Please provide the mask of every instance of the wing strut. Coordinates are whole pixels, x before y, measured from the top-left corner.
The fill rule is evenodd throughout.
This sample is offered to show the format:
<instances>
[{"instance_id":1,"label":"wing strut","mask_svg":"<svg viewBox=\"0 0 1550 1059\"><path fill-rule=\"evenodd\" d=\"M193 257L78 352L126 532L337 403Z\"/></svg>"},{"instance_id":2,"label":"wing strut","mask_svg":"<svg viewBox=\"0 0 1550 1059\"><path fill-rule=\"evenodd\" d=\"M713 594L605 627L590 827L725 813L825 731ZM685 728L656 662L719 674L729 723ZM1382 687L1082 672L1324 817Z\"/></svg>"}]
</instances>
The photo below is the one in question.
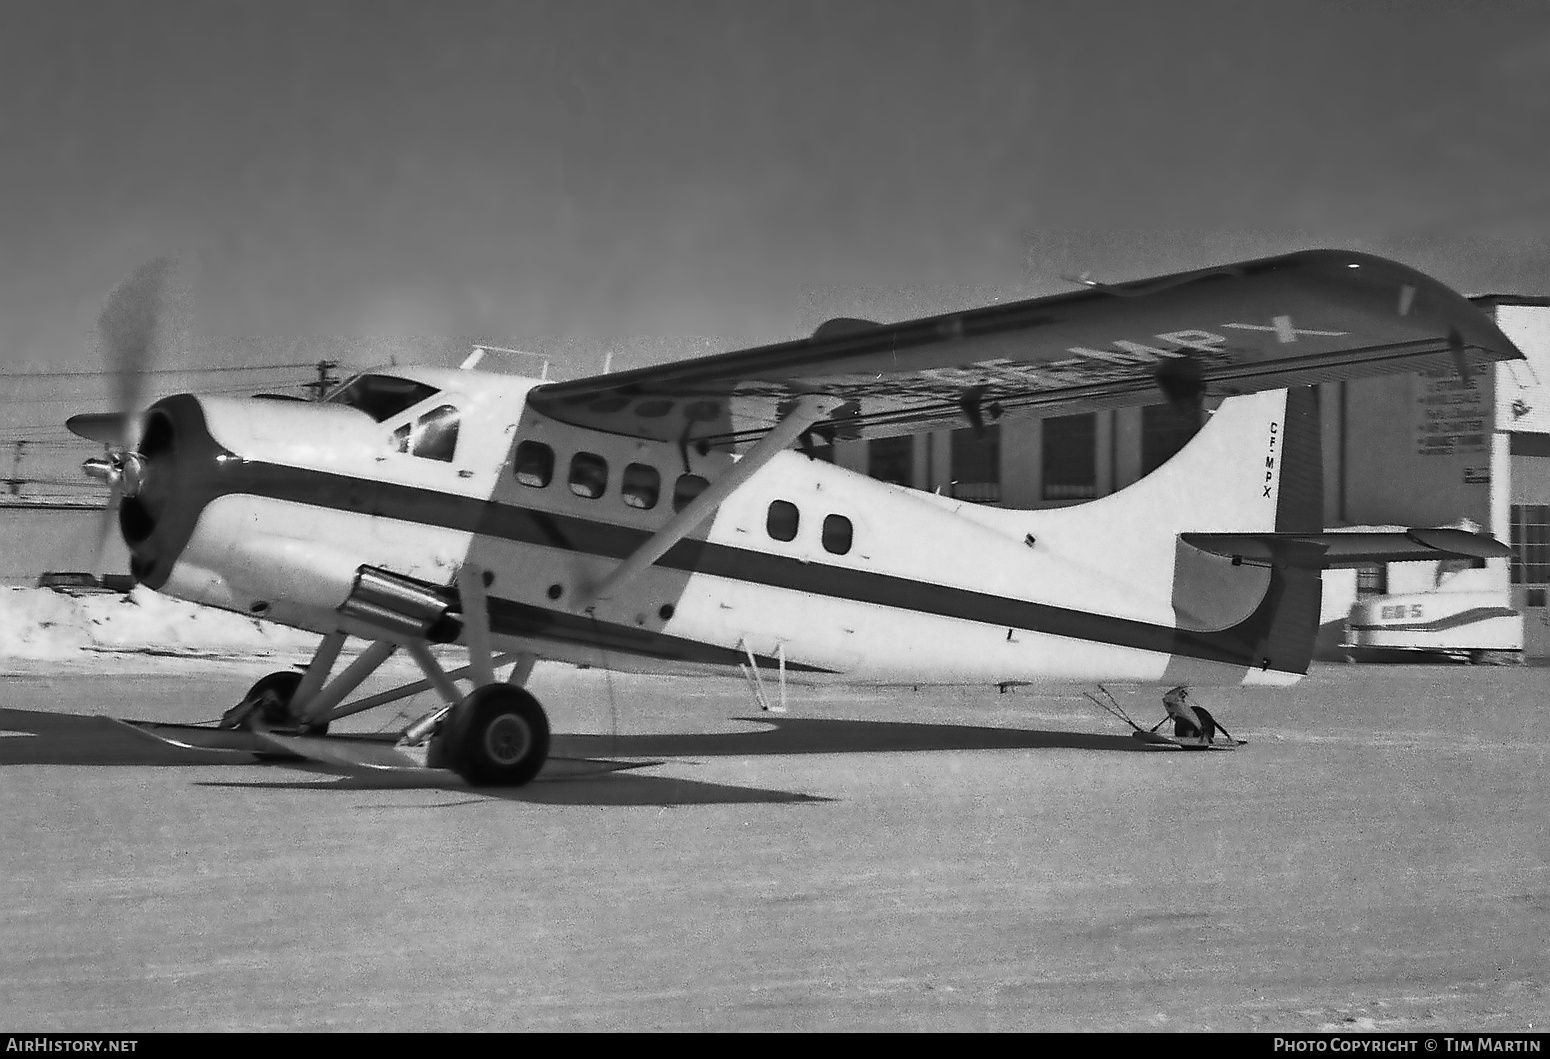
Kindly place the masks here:
<instances>
[{"instance_id":1,"label":"wing strut","mask_svg":"<svg viewBox=\"0 0 1550 1059\"><path fill-rule=\"evenodd\" d=\"M621 586L650 566L709 517L731 493L747 481L810 427L844 404L843 398L821 395L806 395L766 434L723 474L629 556L604 581L577 599L576 608L580 611L589 611Z\"/></svg>"}]
</instances>

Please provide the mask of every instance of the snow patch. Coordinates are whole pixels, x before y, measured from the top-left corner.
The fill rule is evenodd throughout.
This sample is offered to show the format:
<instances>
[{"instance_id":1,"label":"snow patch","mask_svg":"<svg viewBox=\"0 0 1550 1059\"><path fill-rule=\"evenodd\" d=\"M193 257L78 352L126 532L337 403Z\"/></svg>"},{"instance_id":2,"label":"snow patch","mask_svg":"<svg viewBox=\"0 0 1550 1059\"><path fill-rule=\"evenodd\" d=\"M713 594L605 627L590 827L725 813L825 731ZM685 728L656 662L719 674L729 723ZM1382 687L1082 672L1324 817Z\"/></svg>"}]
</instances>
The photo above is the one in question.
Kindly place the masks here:
<instances>
[{"instance_id":1,"label":"snow patch","mask_svg":"<svg viewBox=\"0 0 1550 1059\"><path fill-rule=\"evenodd\" d=\"M320 638L314 634L167 597L139 585L127 597L114 593L67 594L42 588L0 588L0 658L61 661L92 651L208 657L262 657L309 654Z\"/></svg>"}]
</instances>

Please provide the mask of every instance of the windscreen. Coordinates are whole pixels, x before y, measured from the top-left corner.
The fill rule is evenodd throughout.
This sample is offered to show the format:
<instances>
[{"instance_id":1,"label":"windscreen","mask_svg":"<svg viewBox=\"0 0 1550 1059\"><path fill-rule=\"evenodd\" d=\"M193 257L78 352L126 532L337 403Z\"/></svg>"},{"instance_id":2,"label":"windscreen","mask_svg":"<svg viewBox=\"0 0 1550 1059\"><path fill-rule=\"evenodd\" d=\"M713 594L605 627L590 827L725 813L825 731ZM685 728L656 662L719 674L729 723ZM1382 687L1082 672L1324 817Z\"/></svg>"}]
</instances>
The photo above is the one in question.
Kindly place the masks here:
<instances>
[{"instance_id":1,"label":"windscreen","mask_svg":"<svg viewBox=\"0 0 1550 1059\"><path fill-rule=\"evenodd\" d=\"M347 382L327 398L327 402L345 405L361 410L381 422L417 404L438 392L433 386L407 379L383 375L363 374Z\"/></svg>"}]
</instances>

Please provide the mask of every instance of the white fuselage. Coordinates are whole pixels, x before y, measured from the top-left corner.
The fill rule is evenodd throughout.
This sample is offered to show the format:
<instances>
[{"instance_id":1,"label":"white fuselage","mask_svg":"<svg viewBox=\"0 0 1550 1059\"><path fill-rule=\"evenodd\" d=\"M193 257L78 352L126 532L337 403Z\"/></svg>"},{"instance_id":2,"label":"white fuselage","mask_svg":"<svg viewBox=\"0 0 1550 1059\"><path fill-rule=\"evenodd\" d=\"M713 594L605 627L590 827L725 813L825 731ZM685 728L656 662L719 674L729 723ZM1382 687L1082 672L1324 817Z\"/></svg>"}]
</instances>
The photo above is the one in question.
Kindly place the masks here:
<instances>
[{"instance_id":1,"label":"white fuselage","mask_svg":"<svg viewBox=\"0 0 1550 1059\"><path fill-rule=\"evenodd\" d=\"M1235 518L1260 494L1264 459L1235 452L1267 417L1247 403L1243 430L1202 431L1197 458L1229 461L1204 495L1187 467L1167 465L1131 490L1075 508L1041 511L991 509L877 481L794 451L781 453L730 496L690 538L586 611L576 604L674 514L674 486L685 473L713 481L736 457L586 430L537 416L524 401L535 380L477 372L412 370L440 391L426 405L454 405L461 421L454 457L447 462L397 450L393 433L426 411L420 404L380 423L351 408L203 398L210 435L246 463L274 468L267 486L211 498L162 590L188 599L315 630L373 634L337 614L359 566L375 567L434 585L450 586L465 562L487 571L496 649L610 668L680 672L728 669L751 655L764 664L784 663L792 679L884 684L971 684L1033 682L1289 683L1295 675L1157 648L1180 625L1209 632L1246 618L1264 595L1262 574L1237 572L1246 585L1213 613L1190 615L1179 606L1174 574L1178 529L1218 529L1212 497L1222 496ZM512 461L521 441L543 446L553 454L552 479L542 486L519 482ZM570 483L578 452L588 467L606 463L607 483L597 497ZM628 504L622 486L631 465L632 498L643 504L642 481L659 483L650 508Z\"/></svg>"}]
</instances>

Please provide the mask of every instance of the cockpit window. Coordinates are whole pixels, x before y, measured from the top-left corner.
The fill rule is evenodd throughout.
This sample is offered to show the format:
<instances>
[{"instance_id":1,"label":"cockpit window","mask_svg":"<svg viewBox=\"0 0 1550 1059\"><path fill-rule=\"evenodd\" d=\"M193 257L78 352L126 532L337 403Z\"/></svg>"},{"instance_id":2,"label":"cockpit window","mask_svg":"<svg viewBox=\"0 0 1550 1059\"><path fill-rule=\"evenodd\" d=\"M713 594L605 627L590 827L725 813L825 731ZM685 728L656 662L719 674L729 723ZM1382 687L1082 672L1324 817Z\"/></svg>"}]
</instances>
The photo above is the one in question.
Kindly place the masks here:
<instances>
[{"instance_id":1,"label":"cockpit window","mask_svg":"<svg viewBox=\"0 0 1550 1059\"><path fill-rule=\"evenodd\" d=\"M329 396L326 402L345 405L365 412L378 422L382 422L428 398L438 392L435 387L407 379L383 375L363 374L349 381Z\"/></svg>"},{"instance_id":2,"label":"cockpit window","mask_svg":"<svg viewBox=\"0 0 1550 1059\"><path fill-rule=\"evenodd\" d=\"M442 405L420 416L415 422L402 424L392 433L392 446L395 451L442 462L450 462L454 458L459 428L459 411L453 405Z\"/></svg>"},{"instance_id":3,"label":"cockpit window","mask_svg":"<svg viewBox=\"0 0 1550 1059\"><path fill-rule=\"evenodd\" d=\"M412 454L419 457L446 462L452 461L455 453L459 429L459 410L452 405L442 405L421 416L416 422L412 438Z\"/></svg>"}]
</instances>

